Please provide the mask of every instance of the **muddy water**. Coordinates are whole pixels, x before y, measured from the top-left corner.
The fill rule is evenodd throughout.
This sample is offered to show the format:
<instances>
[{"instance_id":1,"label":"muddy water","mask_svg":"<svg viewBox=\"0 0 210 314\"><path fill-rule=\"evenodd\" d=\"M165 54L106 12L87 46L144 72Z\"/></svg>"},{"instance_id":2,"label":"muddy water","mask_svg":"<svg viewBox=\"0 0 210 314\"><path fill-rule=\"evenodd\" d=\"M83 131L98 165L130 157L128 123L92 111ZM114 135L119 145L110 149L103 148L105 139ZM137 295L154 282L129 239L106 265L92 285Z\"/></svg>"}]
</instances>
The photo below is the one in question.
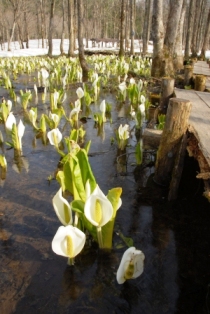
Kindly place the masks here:
<instances>
[{"instance_id":1,"label":"muddy water","mask_svg":"<svg viewBox=\"0 0 210 314\"><path fill-rule=\"evenodd\" d=\"M169 204L166 199L167 192L154 184L152 178L153 169L151 166L144 169L133 166L134 161L133 148L135 144L135 138L131 139L127 166L116 163L117 147L110 144L110 137L114 137L114 130L122 123L128 122L121 110L117 111L115 98L111 93L101 94L101 100L105 98L108 102L113 104L112 117L113 123L106 122L101 133L95 128L93 119L89 118L84 126L86 133L86 140L92 139L89 159L98 184L105 193L111 188L121 186L123 190L122 199L123 203L117 215L113 247L112 252L100 252L95 244L86 248L76 259L75 266L67 266L65 258L55 255L51 249L51 241L57 229L60 225L54 212L51 201L59 186L55 179L50 182L46 179L55 172L59 159L57 152L51 145L44 146L40 139L35 139L35 135L30 125L26 123L26 129L23 139L23 157L19 163L15 163L13 150L6 150L8 169L6 180L1 181L0 194L0 259L1 263L0 274L0 312L4 314L17 313L44 314L87 313L117 314L126 313L159 314L186 313L205 314L210 312L210 231L210 205L202 196L203 187L202 182L194 180L198 165L187 156L178 201ZM122 255L126 247L119 236L119 232L133 239L135 247L143 251L145 255L145 268L143 274L135 280L131 280L120 286L116 281L116 272ZM18 105L14 110L17 118L24 115ZM40 99L38 105L41 110L48 110L50 103L40 104ZM91 105L91 111L98 111L97 105ZM0 129L4 134L4 127L0 124Z\"/></svg>"}]
</instances>

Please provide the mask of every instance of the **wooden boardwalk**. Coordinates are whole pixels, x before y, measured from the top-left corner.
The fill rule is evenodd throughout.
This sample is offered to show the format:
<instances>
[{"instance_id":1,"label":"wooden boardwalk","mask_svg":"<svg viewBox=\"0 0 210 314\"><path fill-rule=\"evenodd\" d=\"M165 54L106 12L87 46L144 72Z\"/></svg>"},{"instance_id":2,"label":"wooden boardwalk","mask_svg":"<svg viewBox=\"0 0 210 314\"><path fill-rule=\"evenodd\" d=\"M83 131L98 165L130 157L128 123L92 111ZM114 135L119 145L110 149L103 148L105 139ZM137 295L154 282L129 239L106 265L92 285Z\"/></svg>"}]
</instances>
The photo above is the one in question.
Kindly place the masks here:
<instances>
[{"instance_id":1,"label":"wooden boardwalk","mask_svg":"<svg viewBox=\"0 0 210 314\"><path fill-rule=\"evenodd\" d=\"M192 103L192 107L191 112L189 119L189 131L193 133L197 139L200 145L200 147L210 167L210 93L204 92L198 92L193 90L175 89L175 93L176 97L188 100Z\"/></svg>"},{"instance_id":2,"label":"wooden boardwalk","mask_svg":"<svg viewBox=\"0 0 210 314\"><path fill-rule=\"evenodd\" d=\"M199 164L200 170L200 174L196 177L204 180L205 191L204 194L210 201L210 92L200 92L192 90L176 89L176 87L174 91L177 98L188 100L192 103L192 107L189 119L189 125L188 129L191 134L193 134L196 139L196 143L194 145L194 141L191 141L191 145L190 152L188 149L189 154L194 156L197 160Z\"/></svg>"}]
</instances>

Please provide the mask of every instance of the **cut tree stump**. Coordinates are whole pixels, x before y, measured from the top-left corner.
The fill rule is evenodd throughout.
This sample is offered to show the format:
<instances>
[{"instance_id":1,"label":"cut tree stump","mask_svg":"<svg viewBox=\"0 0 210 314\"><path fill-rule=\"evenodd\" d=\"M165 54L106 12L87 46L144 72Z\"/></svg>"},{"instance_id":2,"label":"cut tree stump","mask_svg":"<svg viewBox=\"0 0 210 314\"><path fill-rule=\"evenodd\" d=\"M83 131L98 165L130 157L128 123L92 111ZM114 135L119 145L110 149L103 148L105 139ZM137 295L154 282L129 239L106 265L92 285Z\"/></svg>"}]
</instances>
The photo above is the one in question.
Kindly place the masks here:
<instances>
[{"instance_id":1,"label":"cut tree stump","mask_svg":"<svg viewBox=\"0 0 210 314\"><path fill-rule=\"evenodd\" d=\"M195 85L194 89L197 91L204 91L206 87L206 76L202 75L196 75L195 80Z\"/></svg>"},{"instance_id":2,"label":"cut tree stump","mask_svg":"<svg viewBox=\"0 0 210 314\"><path fill-rule=\"evenodd\" d=\"M191 82L193 75L193 66L191 65L186 65L184 68L184 84L185 86L189 86L191 83Z\"/></svg>"},{"instance_id":3,"label":"cut tree stump","mask_svg":"<svg viewBox=\"0 0 210 314\"><path fill-rule=\"evenodd\" d=\"M161 139L159 148L157 154L157 158L155 168L154 181L158 184L165 186L169 186L171 179L177 153L179 150L180 144L182 140L183 135L186 133L188 125L188 120L190 113L192 107L191 102L185 99L177 98L171 98L169 102L168 110L167 111L166 120Z\"/></svg>"}]
</instances>

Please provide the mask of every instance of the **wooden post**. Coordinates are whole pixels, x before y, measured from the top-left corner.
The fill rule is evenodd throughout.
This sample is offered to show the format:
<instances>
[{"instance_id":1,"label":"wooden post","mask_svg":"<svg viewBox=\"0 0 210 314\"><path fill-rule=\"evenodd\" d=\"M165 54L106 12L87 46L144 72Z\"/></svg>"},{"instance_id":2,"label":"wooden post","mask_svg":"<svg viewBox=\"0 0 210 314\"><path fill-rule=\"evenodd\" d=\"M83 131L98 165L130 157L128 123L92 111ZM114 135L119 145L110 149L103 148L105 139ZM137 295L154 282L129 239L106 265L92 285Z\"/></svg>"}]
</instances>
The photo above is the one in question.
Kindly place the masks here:
<instances>
[{"instance_id":1,"label":"wooden post","mask_svg":"<svg viewBox=\"0 0 210 314\"><path fill-rule=\"evenodd\" d=\"M163 77L162 79L161 92L161 97L159 105L159 113L164 114L166 114L168 106L169 100L169 99L173 97L174 87L174 82L175 82L174 78Z\"/></svg>"},{"instance_id":2,"label":"wooden post","mask_svg":"<svg viewBox=\"0 0 210 314\"><path fill-rule=\"evenodd\" d=\"M174 200L177 198L177 194L181 177L184 164L184 159L186 151L187 143L187 131L183 136L177 153L174 167L172 175L172 179L171 179L169 191L168 198L169 201Z\"/></svg>"},{"instance_id":3,"label":"wooden post","mask_svg":"<svg viewBox=\"0 0 210 314\"><path fill-rule=\"evenodd\" d=\"M198 91L204 91L206 87L206 76L202 75L196 75L195 80L195 90Z\"/></svg>"},{"instance_id":4,"label":"wooden post","mask_svg":"<svg viewBox=\"0 0 210 314\"><path fill-rule=\"evenodd\" d=\"M159 148L157 154L157 158L155 168L154 181L159 184L165 186L169 186L171 180L172 172L174 167L176 155L181 141L183 136L186 132L188 125L188 119L190 114L191 108L191 102L187 100L178 98L171 98L169 102L168 111L167 110L166 120L161 139Z\"/></svg>"},{"instance_id":5,"label":"wooden post","mask_svg":"<svg viewBox=\"0 0 210 314\"><path fill-rule=\"evenodd\" d=\"M186 86L190 85L190 83L192 79L193 75L193 66L191 65L186 65L184 68L184 85Z\"/></svg>"}]
</instances>

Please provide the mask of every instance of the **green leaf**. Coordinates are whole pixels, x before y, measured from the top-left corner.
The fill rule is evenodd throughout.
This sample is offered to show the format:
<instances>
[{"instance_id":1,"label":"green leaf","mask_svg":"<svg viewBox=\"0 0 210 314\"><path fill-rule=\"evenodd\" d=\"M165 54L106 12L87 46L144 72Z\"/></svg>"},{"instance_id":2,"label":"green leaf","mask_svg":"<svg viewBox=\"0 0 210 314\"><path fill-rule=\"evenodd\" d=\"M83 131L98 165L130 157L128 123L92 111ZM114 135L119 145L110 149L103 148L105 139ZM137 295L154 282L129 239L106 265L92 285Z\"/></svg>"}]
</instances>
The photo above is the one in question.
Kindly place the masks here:
<instances>
[{"instance_id":1,"label":"green leaf","mask_svg":"<svg viewBox=\"0 0 210 314\"><path fill-rule=\"evenodd\" d=\"M96 227L91 224L87 219L84 214L84 208L85 204L83 201L79 200L76 200L72 201L70 205L71 205L72 210L78 214L80 222L79 221L78 227L79 225L81 230L84 229L84 230L87 229L94 239L96 242L97 240L97 236Z\"/></svg>"},{"instance_id":2,"label":"green leaf","mask_svg":"<svg viewBox=\"0 0 210 314\"><path fill-rule=\"evenodd\" d=\"M104 248L111 249L112 247L112 243L114 228L115 220L118 206L120 197L122 193L122 189L121 187L117 187L110 190L109 191L107 197L111 203L113 207L113 214L112 218L107 224L102 227L102 232L103 244Z\"/></svg>"},{"instance_id":3,"label":"green leaf","mask_svg":"<svg viewBox=\"0 0 210 314\"><path fill-rule=\"evenodd\" d=\"M89 151L91 144L91 140L89 140L86 144L84 149L85 149L88 155Z\"/></svg>"},{"instance_id":4,"label":"green leaf","mask_svg":"<svg viewBox=\"0 0 210 314\"><path fill-rule=\"evenodd\" d=\"M76 129L72 129L70 134L69 139L74 141L77 142L78 140L78 130Z\"/></svg>"},{"instance_id":5,"label":"green leaf","mask_svg":"<svg viewBox=\"0 0 210 314\"><path fill-rule=\"evenodd\" d=\"M132 247L133 245L133 239L128 237L122 236L124 235L120 232L119 231L119 235L121 238L125 243L128 247Z\"/></svg>"},{"instance_id":6,"label":"green leaf","mask_svg":"<svg viewBox=\"0 0 210 314\"><path fill-rule=\"evenodd\" d=\"M62 188L63 192L64 191L66 190L65 181L64 171L60 170L60 172L59 170L56 176L56 179L59 183Z\"/></svg>"},{"instance_id":7,"label":"green leaf","mask_svg":"<svg viewBox=\"0 0 210 314\"><path fill-rule=\"evenodd\" d=\"M12 137L13 146L16 150L20 150L20 145L18 135L17 128L16 124L13 124L12 129L11 135Z\"/></svg>"},{"instance_id":8,"label":"green leaf","mask_svg":"<svg viewBox=\"0 0 210 314\"><path fill-rule=\"evenodd\" d=\"M1 106L2 116L3 118L3 120L5 123L9 114L9 111L7 106L6 103L3 102Z\"/></svg>"},{"instance_id":9,"label":"green leaf","mask_svg":"<svg viewBox=\"0 0 210 314\"><path fill-rule=\"evenodd\" d=\"M95 178L88 160L88 156L86 150L81 148L77 154L77 156L78 160L81 171L82 179L84 187L85 187L87 180L89 180L89 183L91 188L91 192L93 192L97 184Z\"/></svg>"},{"instance_id":10,"label":"green leaf","mask_svg":"<svg viewBox=\"0 0 210 314\"><path fill-rule=\"evenodd\" d=\"M138 142L136 147L135 152L136 161L138 165L141 165L143 160L143 151L140 143Z\"/></svg>"}]
</instances>

